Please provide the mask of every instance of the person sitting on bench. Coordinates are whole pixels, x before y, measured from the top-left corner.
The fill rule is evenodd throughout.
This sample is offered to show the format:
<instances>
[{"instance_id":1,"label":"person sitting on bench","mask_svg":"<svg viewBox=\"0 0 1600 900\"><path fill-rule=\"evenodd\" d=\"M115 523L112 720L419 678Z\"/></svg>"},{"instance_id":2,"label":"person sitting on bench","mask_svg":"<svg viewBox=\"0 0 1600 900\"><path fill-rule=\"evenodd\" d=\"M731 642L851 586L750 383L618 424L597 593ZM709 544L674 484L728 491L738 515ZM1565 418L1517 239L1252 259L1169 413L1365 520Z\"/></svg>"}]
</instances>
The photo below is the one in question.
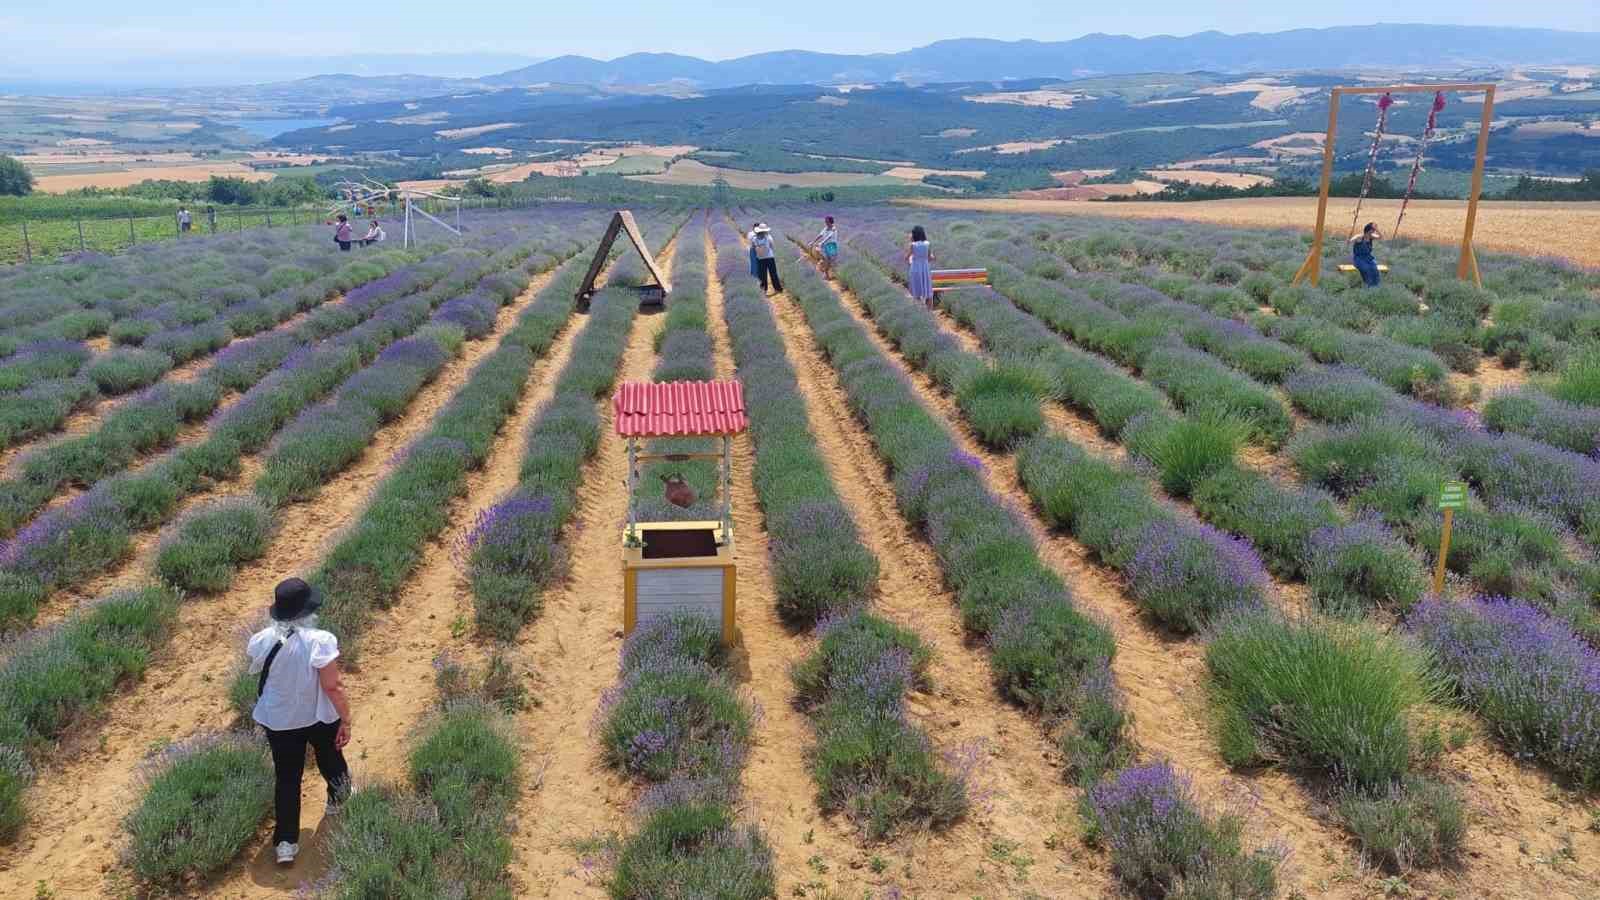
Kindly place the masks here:
<instances>
[{"instance_id":1,"label":"person sitting on bench","mask_svg":"<svg viewBox=\"0 0 1600 900\"><path fill-rule=\"evenodd\" d=\"M1350 239L1353 249L1353 265L1361 275L1365 287L1370 288L1380 286L1380 272L1373 254L1373 242L1383 239L1374 222L1369 222L1364 227L1361 234Z\"/></svg>"},{"instance_id":2,"label":"person sitting on bench","mask_svg":"<svg viewBox=\"0 0 1600 900\"><path fill-rule=\"evenodd\" d=\"M373 218L370 223L369 229L360 241L362 246L368 246L372 244L384 241L386 236L377 219Z\"/></svg>"}]
</instances>

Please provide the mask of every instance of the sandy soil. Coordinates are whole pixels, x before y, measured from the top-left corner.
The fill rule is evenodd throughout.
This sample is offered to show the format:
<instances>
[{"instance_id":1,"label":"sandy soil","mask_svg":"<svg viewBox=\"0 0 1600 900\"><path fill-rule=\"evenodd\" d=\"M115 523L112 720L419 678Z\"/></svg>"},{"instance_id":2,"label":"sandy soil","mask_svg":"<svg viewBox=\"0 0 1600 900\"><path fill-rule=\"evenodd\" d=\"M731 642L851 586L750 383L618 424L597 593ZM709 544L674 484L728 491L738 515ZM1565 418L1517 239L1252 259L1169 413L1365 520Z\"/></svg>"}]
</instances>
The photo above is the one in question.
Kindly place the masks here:
<instances>
[{"instance_id":1,"label":"sandy soil","mask_svg":"<svg viewBox=\"0 0 1600 900\"><path fill-rule=\"evenodd\" d=\"M515 836L511 875L521 897L604 897L603 888L575 844L626 829L635 786L603 765L591 726L604 691L616 683L621 637L622 571L617 559L618 541L626 517L627 495L622 479L626 457L625 443L613 432L610 403L601 403L602 439L598 455L588 465L578 497L577 514L561 536L575 564L565 584L546 592L542 613L524 631L514 653L535 672L532 691L542 705L524 719L524 746L528 749L530 777L513 814L521 827ZM654 364L651 318L637 315L631 329L618 380L648 380ZM536 399L536 406L549 397L557 368L552 368ZM675 240L657 255L669 272Z\"/></svg>"},{"instance_id":2,"label":"sandy soil","mask_svg":"<svg viewBox=\"0 0 1600 900\"><path fill-rule=\"evenodd\" d=\"M1031 524L1041 531L1043 555L1067 577L1076 597L1111 623L1118 636L1119 655L1113 666L1134 714L1134 730L1144 750L1171 759L1192 776L1210 799L1246 803L1253 827L1272 830L1259 835L1282 843L1292 851L1285 881L1308 896L1365 897L1381 895L1386 889L1382 875L1363 867L1341 829L1324 821L1321 805L1300 782L1272 769L1239 778L1217 760L1205 718L1203 698L1195 690L1204 680L1203 648L1195 640L1176 642L1153 629L1135 613L1132 602L1110 590L1085 590L1066 573L1074 568L1116 584L1115 575L1089 562L1086 550L1065 536L1045 533L1035 517ZM1436 715L1448 722L1460 722L1473 736L1468 746L1447 756L1444 776L1459 783L1469 803L1469 833L1461 871L1408 873L1409 887L1423 896L1459 897L1469 884L1472 896L1501 898L1584 897L1600 873L1594 861L1600 842L1578 797L1560 790L1545 772L1513 761L1472 718L1441 710ZM1120 456L1122 451L1100 437L1091 419L1053 404L1046 414L1052 427L1096 452ZM996 458L965 437L967 452L978 453L992 472L991 485L1027 510L1027 497L1015 479L1014 460ZM911 376L949 421L958 421L953 405L922 377ZM1276 583L1289 608L1305 605L1304 585ZM1291 471L1281 454L1259 453L1275 478Z\"/></svg>"},{"instance_id":3,"label":"sandy soil","mask_svg":"<svg viewBox=\"0 0 1600 900\"><path fill-rule=\"evenodd\" d=\"M909 697L907 710L943 753L975 759L974 810L948 833L914 833L877 847L865 847L845 822L822 820L832 827L834 840L823 841L821 827L813 834L805 810L779 808L790 779L809 780L793 747L779 748L781 764L755 759L747 776L748 790L779 853L780 874L797 882L803 877L819 880L842 896L879 896L892 886L919 896L1025 896L1028 890L1051 898L1105 893L1110 883L1103 865L1092 855L1059 851L1072 843L1076 825L1073 793L1064 786L1056 753L1031 720L995 695L984 648L968 642L932 551L899 516L889 478L869 436L851 415L835 373L820 352L797 305L786 294L774 299L774 307L817 441L841 496L882 568L875 604L876 612L918 633L934 650L930 691ZM810 857L821 856L828 872L819 874ZM872 873L874 857L885 863L882 873ZM791 858L807 860L805 866L785 864ZM790 895L788 883L780 883L780 895Z\"/></svg>"},{"instance_id":4,"label":"sandy soil","mask_svg":"<svg viewBox=\"0 0 1600 900\"><path fill-rule=\"evenodd\" d=\"M635 180L663 184L688 185L709 185L718 177L725 179L732 188L764 189L785 185L799 187L813 187L857 184L877 178L869 173L811 172L792 173L758 172L714 167L693 159L680 159L673 163L664 174L654 175L626 176Z\"/></svg>"},{"instance_id":5,"label":"sandy soil","mask_svg":"<svg viewBox=\"0 0 1600 900\"><path fill-rule=\"evenodd\" d=\"M1461 896L1464 885L1474 885L1474 896L1508 898L1579 897L1600 875L1592 856L1600 847L1579 796L1562 791L1545 772L1512 759L1473 717L1442 709L1429 714L1438 720L1459 725L1472 735L1467 746L1446 756L1443 776L1460 784L1469 806L1469 832L1461 871L1409 873L1410 886L1427 896ZM1290 815L1291 880L1308 896L1368 897L1383 892L1382 876L1365 868L1354 855L1340 829L1308 846L1341 849L1343 855L1321 851L1320 867L1307 864L1307 843L1313 832L1294 829L1296 811L1262 801L1275 796L1287 801L1304 788L1297 783L1278 794L1261 785L1286 776L1271 771L1250 775L1248 795L1273 824ZM1118 638L1117 680L1136 710L1135 729L1147 751L1146 724L1151 717L1171 716L1167 703L1182 703L1180 695L1144 711L1140 695L1149 692L1149 670L1131 668L1130 651L1144 654L1149 628L1127 605L1095 608L1116 627ZM1045 413L1052 429L1098 454L1121 459L1126 450L1102 437L1090 417L1051 403ZM1176 643L1157 633L1160 652L1171 658L1176 653L1189 676L1179 684L1202 684L1205 666L1196 641ZM1240 460L1283 483L1296 483L1297 474L1285 455L1248 447ZM1284 607L1303 611L1309 607L1305 585L1273 579ZM1190 746L1180 754L1164 748L1159 751L1190 771L1210 765L1194 756L1211 750ZM1487 362L1478 375L1487 382L1514 382L1520 375ZM1049 546L1063 545L1088 559L1081 545L1053 534ZM1323 813L1314 797L1305 798L1312 816L1320 822ZM1192 505L1185 502L1175 505L1187 517L1196 518ZM969 334L961 338L967 349L976 349L977 339ZM1494 878L1514 871L1520 876L1511 884ZM940 314L947 329L962 333L952 320ZM990 464L1002 472L1013 460ZM1026 505L1026 497L1016 485L1018 504ZM1222 781L1222 797L1231 788Z\"/></svg>"},{"instance_id":6,"label":"sandy soil","mask_svg":"<svg viewBox=\"0 0 1600 900\"><path fill-rule=\"evenodd\" d=\"M1291 228L1309 232L1315 223L1316 197L1182 202L1101 203L1003 199L990 200L934 199L902 202L938 208L1001 212L1099 216L1135 219L1180 219L1241 227ZM1589 266L1600 266L1600 203L1544 203L1484 200L1480 205L1474 243L1478 249L1564 258ZM1452 245L1459 243L1466 213L1464 201L1422 201L1411 202L1404 225L1404 237ZM1348 226L1353 207L1351 198L1331 198L1326 216L1331 235ZM1363 208L1378 222L1392 221L1398 211L1399 200L1368 200Z\"/></svg>"},{"instance_id":7,"label":"sandy soil","mask_svg":"<svg viewBox=\"0 0 1600 900\"><path fill-rule=\"evenodd\" d=\"M151 751L226 724L230 718L224 695L244 632L257 624L275 583L288 574L310 571L343 529L357 519L370 493L388 472L394 454L426 431L434 415L465 382L473 366L493 349L493 340L472 341L410 404L403 416L381 429L361 459L331 479L315 499L282 509L277 534L266 557L241 569L230 589L217 596L193 598L183 606L167 649L157 655L144 679L108 703L104 716L76 732L41 770L30 804L32 819L17 844L0 851L0 868L13 883L31 885L41 881L63 898L110 896L123 839L118 823L139 797L138 765ZM384 670L371 659L347 680L360 718L348 753L360 779L368 756L397 743L397 734L371 731L370 719L382 720L380 693L417 691L420 687L381 683ZM154 532L143 534L128 562L98 582L99 589L143 580L156 545ZM217 487L217 492L245 490L261 470L261 456L245 458L241 476ZM532 289L499 313L495 334L501 334L533 297ZM308 788L303 816L309 832L321 816L320 792ZM303 876L317 872L316 842L307 835L312 851L295 870Z\"/></svg>"},{"instance_id":8,"label":"sandy soil","mask_svg":"<svg viewBox=\"0 0 1600 900\"><path fill-rule=\"evenodd\" d=\"M1327 848L1314 858L1299 854L1291 883L1333 885L1339 872L1355 869L1354 854L1344 845L1341 833L1320 820L1316 805L1301 783L1281 772L1267 771L1242 779L1225 766L1215 752L1201 687L1204 673L1203 647L1196 641L1175 641L1150 626L1138 613L1136 603L1124 593L1119 575L1093 562L1089 551L1070 537L1049 531L1035 514L1017 476L1014 457L994 454L982 448L963 428L952 428L964 450L983 460L992 491L1009 501L1034 533L1042 560L1063 578L1078 604L1107 623L1117 636L1118 652L1112 667L1132 715L1135 740L1148 757L1171 759L1193 780L1204 798L1251 808L1245 836L1255 847L1279 841L1293 847ZM840 294L875 342L920 390L927 405L952 424L962 421L954 404L924 374L910 369L876 331L856 300L847 291ZM1106 447L1089 423L1081 421L1069 427L1074 440L1089 438ZM1056 408L1050 415L1055 422L1070 421L1073 417ZM1080 848L1075 833L1064 845L1069 855ZM1329 896L1315 891L1307 896Z\"/></svg>"},{"instance_id":9,"label":"sandy soil","mask_svg":"<svg viewBox=\"0 0 1600 900\"><path fill-rule=\"evenodd\" d=\"M427 546L414 576L405 586L393 609L380 616L362 647L359 673L350 679L360 692L351 699L369 743L359 763L358 776L365 782L405 780L406 753L415 745L410 737L435 703L433 662L442 652L471 665L480 665L491 648L472 634L472 595L464 574L452 558L456 539L470 527L479 512L495 503L515 486L527 443L527 427L551 395L556 375L566 363L583 320L575 315L546 355L537 360L519 403L497 436L482 469L469 474L465 492L451 504L451 525ZM315 866L296 866L293 873L284 873L266 856L264 847L244 868L233 868L211 893L221 897L282 897L321 873ZM546 714L538 706L514 718L523 746L536 754L541 748L527 739L532 718ZM538 787L542 766L531 757L525 764L526 789ZM531 694L543 703L551 699L541 691L537 673L529 673ZM523 663L514 647L512 658Z\"/></svg>"}]
</instances>

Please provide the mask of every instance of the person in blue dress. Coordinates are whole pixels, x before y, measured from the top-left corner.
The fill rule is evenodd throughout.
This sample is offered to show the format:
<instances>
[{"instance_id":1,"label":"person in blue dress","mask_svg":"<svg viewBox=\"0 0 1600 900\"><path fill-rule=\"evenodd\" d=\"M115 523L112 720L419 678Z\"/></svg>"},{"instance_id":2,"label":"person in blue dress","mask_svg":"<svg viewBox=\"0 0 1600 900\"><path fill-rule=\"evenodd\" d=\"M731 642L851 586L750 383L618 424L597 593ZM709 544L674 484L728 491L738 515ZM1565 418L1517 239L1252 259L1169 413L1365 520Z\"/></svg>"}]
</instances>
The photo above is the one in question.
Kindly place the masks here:
<instances>
[{"instance_id":1,"label":"person in blue dress","mask_svg":"<svg viewBox=\"0 0 1600 900\"><path fill-rule=\"evenodd\" d=\"M931 264L934 258L923 226L913 226L907 251L909 269L908 284L912 297L931 306L934 298L931 273Z\"/></svg>"},{"instance_id":2,"label":"person in blue dress","mask_svg":"<svg viewBox=\"0 0 1600 900\"><path fill-rule=\"evenodd\" d=\"M1381 240L1382 236L1376 227L1375 223L1369 222L1364 227L1361 234L1350 239L1353 249L1353 264L1361 276L1365 287L1370 288L1380 286L1380 275L1373 252L1373 241Z\"/></svg>"},{"instance_id":3,"label":"person in blue dress","mask_svg":"<svg viewBox=\"0 0 1600 900\"><path fill-rule=\"evenodd\" d=\"M749 270L751 278L760 280L760 268L755 245L756 239L756 230L760 225L760 223L753 223L751 230L746 235L747 243L749 248L748 252Z\"/></svg>"}]
</instances>

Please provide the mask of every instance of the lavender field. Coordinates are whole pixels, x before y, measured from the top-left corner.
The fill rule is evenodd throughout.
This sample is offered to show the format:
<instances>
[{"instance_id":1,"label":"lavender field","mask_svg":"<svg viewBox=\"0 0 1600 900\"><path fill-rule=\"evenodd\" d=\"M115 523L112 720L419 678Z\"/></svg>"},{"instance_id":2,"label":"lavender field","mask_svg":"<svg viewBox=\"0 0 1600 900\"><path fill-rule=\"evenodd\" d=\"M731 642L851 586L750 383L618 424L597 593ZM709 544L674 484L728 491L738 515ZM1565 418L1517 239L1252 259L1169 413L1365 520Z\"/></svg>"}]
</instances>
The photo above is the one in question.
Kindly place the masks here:
<instances>
[{"instance_id":1,"label":"lavender field","mask_svg":"<svg viewBox=\"0 0 1600 900\"><path fill-rule=\"evenodd\" d=\"M338 253L321 230L278 229L143 246L0 271L0 894L17 896L418 897L1585 897L1600 876L1600 273L1553 260L1483 254L1483 288L1456 282L1449 252L1419 241L1383 247L1389 278L1370 291L1331 272L1320 289L1290 285L1307 245L1302 235L1165 221L988 214L889 206L634 210L673 290L663 311L638 306L643 265L618 251L586 313L573 298L611 210L557 202L542 208L472 214L463 239ZM609 398L622 381L740 380L751 424L732 452L739 639L727 648L707 621L679 616L622 636L620 538L630 499L653 517L707 517L720 483L707 463L671 463L701 498L689 511L667 505L654 468L631 499ZM335 817L307 790L303 857L292 869L271 863L272 776L241 651L280 579L297 574L323 589L357 719L350 750L358 791ZM927 229L937 267L985 267L990 283L913 300L905 260L911 226ZM784 289L766 296L751 275L744 234L758 218L773 225ZM826 279L805 249L828 213L840 222L841 261ZM1467 484L1436 595L1442 487ZM661 452L706 449L675 438Z\"/></svg>"}]
</instances>

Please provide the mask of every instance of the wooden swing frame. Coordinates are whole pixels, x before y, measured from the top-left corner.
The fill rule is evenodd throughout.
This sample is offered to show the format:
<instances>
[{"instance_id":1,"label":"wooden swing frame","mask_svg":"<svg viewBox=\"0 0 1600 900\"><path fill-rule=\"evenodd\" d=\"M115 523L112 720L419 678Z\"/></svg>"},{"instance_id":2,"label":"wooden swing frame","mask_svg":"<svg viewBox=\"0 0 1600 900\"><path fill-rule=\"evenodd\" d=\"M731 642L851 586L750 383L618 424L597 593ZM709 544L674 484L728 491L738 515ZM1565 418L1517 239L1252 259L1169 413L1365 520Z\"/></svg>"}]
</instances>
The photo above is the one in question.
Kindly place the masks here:
<instances>
[{"instance_id":1,"label":"wooden swing frame","mask_svg":"<svg viewBox=\"0 0 1600 900\"><path fill-rule=\"evenodd\" d=\"M1465 224L1461 241L1456 277L1461 280L1471 280L1481 288L1481 278L1473 247L1473 238L1483 181L1487 147L1493 114L1496 85L1492 83L1440 83L1378 86L1336 87L1331 89L1328 129L1325 141L1316 221L1310 250L1306 259L1291 281L1296 285L1308 280L1314 287L1320 280L1327 210L1334 158L1340 101L1342 96L1394 93L1460 92L1482 92L1484 96Z\"/></svg>"}]
</instances>

